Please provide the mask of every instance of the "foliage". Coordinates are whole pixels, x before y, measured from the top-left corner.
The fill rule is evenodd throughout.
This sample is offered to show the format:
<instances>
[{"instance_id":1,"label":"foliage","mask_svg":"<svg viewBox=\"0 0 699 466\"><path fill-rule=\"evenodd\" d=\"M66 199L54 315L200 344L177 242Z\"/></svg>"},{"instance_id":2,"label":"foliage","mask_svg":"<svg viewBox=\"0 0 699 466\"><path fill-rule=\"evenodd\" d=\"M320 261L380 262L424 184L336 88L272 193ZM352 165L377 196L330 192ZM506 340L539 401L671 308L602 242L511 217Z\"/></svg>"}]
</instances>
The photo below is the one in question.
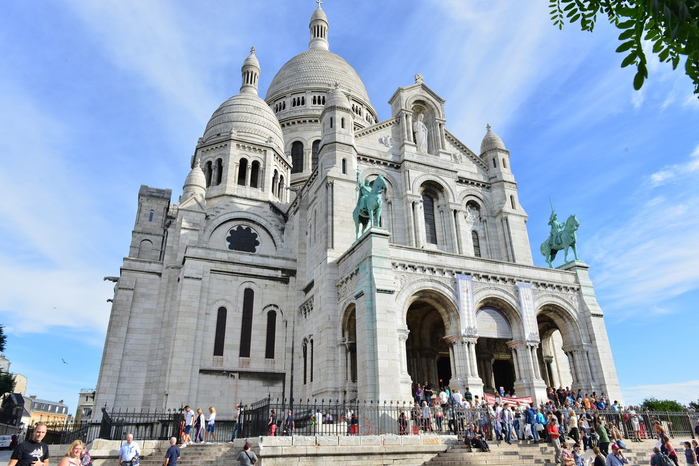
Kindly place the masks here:
<instances>
[{"instance_id":1,"label":"foliage","mask_svg":"<svg viewBox=\"0 0 699 466\"><path fill-rule=\"evenodd\" d=\"M688 408L693 409L696 411L699 411L699 399L695 400L697 401L692 401L688 404Z\"/></svg>"},{"instance_id":2,"label":"foliage","mask_svg":"<svg viewBox=\"0 0 699 466\"><path fill-rule=\"evenodd\" d=\"M684 57L685 72L692 80L695 87L694 93L699 97L699 0L549 0L552 22L561 30L566 20L571 23L580 22L581 30L593 32L599 14L606 15L611 24L622 30L619 36L621 43L616 50L619 53L627 53L620 66L624 67L634 64L637 70L633 83L636 90L640 89L648 75L647 59L643 47L644 41L652 45L652 52L657 55L661 62L670 62L675 70Z\"/></svg>"},{"instance_id":3,"label":"foliage","mask_svg":"<svg viewBox=\"0 0 699 466\"><path fill-rule=\"evenodd\" d=\"M14 392L15 385L16 383L14 375L8 373L0 370L0 394L9 393Z\"/></svg>"},{"instance_id":4,"label":"foliage","mask_svg":"<svg viewBox=\"0 0 699 466\"><path fill-rule=\"evenodd\" d=\"M6 346L6 341L7 337L4 333L4 325L0 324L0 352L4 351Z\"/></svg>"},{"instance_id":5,"label":"foliage","mask_svg":"<svg viewBox=\"0 0 699 466\"><path fill-rule=\"evenodd\" d=\"M686 409L683 405L673 400L659 400L653 397L644 400L641 406L641 410L664 412L681 412Z\"/></svg>"}]
</instances>

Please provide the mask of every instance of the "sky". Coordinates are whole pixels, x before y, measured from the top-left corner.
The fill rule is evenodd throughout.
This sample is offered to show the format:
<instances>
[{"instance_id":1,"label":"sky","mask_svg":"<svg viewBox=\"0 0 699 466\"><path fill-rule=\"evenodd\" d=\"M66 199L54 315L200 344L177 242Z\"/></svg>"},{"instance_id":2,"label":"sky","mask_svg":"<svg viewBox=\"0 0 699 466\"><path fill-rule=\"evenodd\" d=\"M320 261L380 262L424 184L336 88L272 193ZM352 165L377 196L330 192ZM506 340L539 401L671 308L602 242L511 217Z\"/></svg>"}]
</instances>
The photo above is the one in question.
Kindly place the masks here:
<instances>
[{"instance_id":1,"label":"sky","mask_svg":"<svg viewBox=\"0 0 699 466\"><path fill-rule=\"evenodd\" d=\"M592 34L568 24L561 32L549 22L548 1L374 0L327 0L322 6L328 16L330 49L348 61L362 78L381 121L391 116L387 101L399 86L411 85L417 72L424 76L425 84L446 100L447 129L477 154L488 122L511 152L511 166L518 183L520 202L529 215L528 228L535 265L547 266L537 249L548 236L549 196L561 220L574 213L581 223L578 233L579 258L587 263L605 319L625 403L635 404L650 396L687 402L699 399L699 376L691 368L696 349L699 272L699 191L699 100L692 95L692 84L682 71L650 59L648 80L640 92L632 90L633 68L620 68L623 57L616 53L618 32L602 19ZM254 44L261 67L260 89L262 97L278 68L308 47L308 21L317 4L311 0L220 1L52 0L11 0L0 3L0 178L0 324L4 325L11 371L28 377L28 393L53 401L64 400L74 414L80 388L96 387L114 284L102 278L117 275L129 247L140 185L171 189L176 203L197 141L216 107L239 91L241 64Z\"/></svg>"}]
</instances>

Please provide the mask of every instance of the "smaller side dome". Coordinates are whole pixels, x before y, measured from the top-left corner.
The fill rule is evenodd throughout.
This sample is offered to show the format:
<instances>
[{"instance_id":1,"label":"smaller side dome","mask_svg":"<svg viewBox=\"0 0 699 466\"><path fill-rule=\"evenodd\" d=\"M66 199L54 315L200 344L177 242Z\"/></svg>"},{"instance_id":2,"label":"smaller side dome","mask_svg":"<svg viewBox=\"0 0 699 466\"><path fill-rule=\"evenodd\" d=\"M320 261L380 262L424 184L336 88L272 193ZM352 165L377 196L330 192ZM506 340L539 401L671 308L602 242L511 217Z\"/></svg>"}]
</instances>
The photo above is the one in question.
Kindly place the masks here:
<instances>
[{"instance_id":1,"label":"smaller side dome","mask_svg":"<svg viewBox=\"0 0 699 466\"><path fill-rule=\"evenodd\" d=\"M343 91L339 88L339 84L337 82L335 85L335 90L331 91L326 102L325 108L338 107L345 108L343 109L351 110L351 106L347 97Z\"/></svg>"},{"instance_id":2,"label":"smaller side dome","mask_svg":"<svg viewBox=\"0 0 699 466\"><path fill-rule=\"evenodd\" d=\"M200 160L197 160L194 166L186 178L183 188L182 201L191 198L189 197L200 195L202 198L206 192L206 179L200 164Z\"/></svg>"},{"instance_id":3,"label":"smaller side dome","mask_svg":"<svg viewBox=\"0 0 699 466\"><path fill-rule=\"evenodd\" d=\"M499 136L493 132L490 125L488 123L486 134L483 139L481 144L480 151L481 155L485 153L490 150L497 149L503 150L507 150L503 142Z\"/></svg>"}]
</instances>

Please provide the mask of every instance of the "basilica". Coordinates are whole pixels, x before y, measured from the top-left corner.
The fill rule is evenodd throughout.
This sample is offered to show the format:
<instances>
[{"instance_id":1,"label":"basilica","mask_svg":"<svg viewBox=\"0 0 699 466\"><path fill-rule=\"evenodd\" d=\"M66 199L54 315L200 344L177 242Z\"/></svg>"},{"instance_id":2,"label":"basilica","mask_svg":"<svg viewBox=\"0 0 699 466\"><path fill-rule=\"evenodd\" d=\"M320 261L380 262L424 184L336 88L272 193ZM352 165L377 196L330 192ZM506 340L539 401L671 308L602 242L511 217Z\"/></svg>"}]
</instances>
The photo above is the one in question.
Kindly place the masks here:
<instances>
[{"instance_id":1,"label":"basilica","mask_svg":"<svg viewBox=\"0 0 699 466\"><path fill-rule=\"evenodd\" d=\"M221 412L265 397L295 399L409 401L416 383L470 390L475 394L492 393L499 388L540 401L546 399L546 387L561 385L622 400L603 316L584 262L574 261L555 269L534 266L526 221L506 146L489 125L478 150L471 150L446 128L445 101L418 75L389 98L390 118L380 122L362 80L346 60L330 51L329 20L319 5L310 17L308 49L291 58L275 75L263 99L257 86L261 70L254 48L243 62L240 91L214 111L188 163L191 169L173 203L172 190L141 186L130 248L115 282L115 291L97 387L96 407L160 409L216 405ZM355 225L357 202L369 195L381 211L365 226Z\"/></svg>"}]
</instances>

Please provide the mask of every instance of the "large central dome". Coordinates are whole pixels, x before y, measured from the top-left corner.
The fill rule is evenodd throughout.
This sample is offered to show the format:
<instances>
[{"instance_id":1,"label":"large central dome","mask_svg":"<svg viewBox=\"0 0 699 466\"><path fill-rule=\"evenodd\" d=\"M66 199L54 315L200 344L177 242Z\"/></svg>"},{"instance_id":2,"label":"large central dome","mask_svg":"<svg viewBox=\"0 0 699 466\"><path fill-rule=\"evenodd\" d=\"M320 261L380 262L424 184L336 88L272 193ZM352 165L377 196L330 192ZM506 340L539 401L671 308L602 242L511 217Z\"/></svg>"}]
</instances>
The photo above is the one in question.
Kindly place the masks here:
<instances>
[{"instance_id":1,"label":"large central dome","mask_svg":"<svg viewBox=\"0 0 699 466\"><path fill-rule=\"evenodd\" d=\"M320 48L314 48L306 51L294 57L285 64L274 77L268 89L265 99L268 103L272 101L278 96L286 94L290 91L305 90L316 90L325 89L329 91L333 90L336 82L342 88L348 91L356 98L370 105L370 100L365 87L357 72L341 57L327 50Z\"/></svg>"}]
</instances>

